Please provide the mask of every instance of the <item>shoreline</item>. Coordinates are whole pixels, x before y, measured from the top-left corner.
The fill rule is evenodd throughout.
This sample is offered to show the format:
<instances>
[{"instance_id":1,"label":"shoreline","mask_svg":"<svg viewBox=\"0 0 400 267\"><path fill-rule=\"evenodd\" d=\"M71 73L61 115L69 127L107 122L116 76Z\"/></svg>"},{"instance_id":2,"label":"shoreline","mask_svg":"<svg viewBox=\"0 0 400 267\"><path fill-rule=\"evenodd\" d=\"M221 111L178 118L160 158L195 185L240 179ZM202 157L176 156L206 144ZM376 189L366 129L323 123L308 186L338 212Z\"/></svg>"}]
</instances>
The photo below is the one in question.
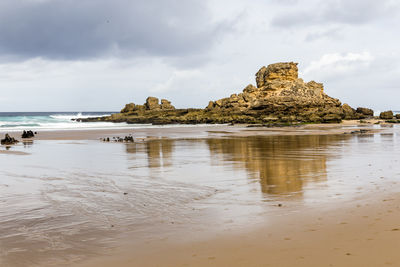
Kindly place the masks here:
<instances>
[{"instance_id":1,"label":"shoreline","mask_svg":"<svg viewBox=\"0 0 400 267\"><path fill-rule=\"evenodd\" d=\"M353 121L345 121L341 123L317 124L305 124L296 126L274 127L266 127L243 124L228 125L222 124L171 125L148 127L124 127L111 127L108 129L93 129L87 128L83 129L79 128L69 129L42 129L33 129L39 133L33 138L24 140L99 140L106 137L112 137L125 136L130 134L142 141L154 138L198 138L207 137L211 135L218 137L225 136L238 137L262 135L304 135L347 134L367 128L374 132L388 126L390 127L394 124L386 124L374 125L378 120L374 120L367 123L360 123L355 120ZM22 130L14 131L5 131L0 129L0 137L8 133L13 137L21 141L25 141L20 138Z\"/></svg>"}]
</instances>

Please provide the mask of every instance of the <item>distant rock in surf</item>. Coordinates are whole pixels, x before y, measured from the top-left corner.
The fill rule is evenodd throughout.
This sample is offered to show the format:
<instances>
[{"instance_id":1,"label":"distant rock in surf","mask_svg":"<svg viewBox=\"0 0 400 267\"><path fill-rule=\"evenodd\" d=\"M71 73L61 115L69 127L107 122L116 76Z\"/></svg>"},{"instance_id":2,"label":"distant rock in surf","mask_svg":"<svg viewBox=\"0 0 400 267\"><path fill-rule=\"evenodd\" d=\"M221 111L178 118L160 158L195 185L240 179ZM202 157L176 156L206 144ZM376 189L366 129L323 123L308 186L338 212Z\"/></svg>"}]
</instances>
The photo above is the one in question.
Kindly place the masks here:
<instances>
[{"instance_id":1,"label":"distant rock in surf","mask_svg":"<svg viewBox=\"0 0 400 267\"><path fill-rule=\"evenodd\" d=\"M35 133L34 135L33 131L30 130L26 131L24 130L21 136L21 138L25 139L27 138L31 138L35 137Z\"/></svg>"}]
</instances>

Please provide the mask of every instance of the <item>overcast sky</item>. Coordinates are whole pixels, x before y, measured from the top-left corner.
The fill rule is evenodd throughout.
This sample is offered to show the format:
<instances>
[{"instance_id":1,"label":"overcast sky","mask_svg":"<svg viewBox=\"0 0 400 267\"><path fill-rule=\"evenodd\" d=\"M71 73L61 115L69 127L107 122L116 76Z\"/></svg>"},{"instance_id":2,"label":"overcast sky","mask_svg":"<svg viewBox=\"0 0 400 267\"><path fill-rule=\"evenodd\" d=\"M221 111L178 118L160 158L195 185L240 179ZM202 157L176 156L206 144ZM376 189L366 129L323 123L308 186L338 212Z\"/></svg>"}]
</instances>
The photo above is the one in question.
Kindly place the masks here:
<instances>
[{"instance_id":1,"label":"overcast sky","mask_svg":"<svg viewBox=\"0 0 400 267\"><path fill-rule=\"evenodd\" d=\"M391 109L400 111L400 38L398 33L400 25L400 1L396 0L251 0L145 0L0 0L0 111L110 111L119 110L128 102L143 103L148 95L171 100L176 107L205 107L209 100L215 100L241 91L249 83L255 84L254 75L260 67L276 62L294 61L299 63L300 74L306 81L313 80L324 83L326 93L352 106L367 106L379 110Z\"/></svg>"}]
</instances>

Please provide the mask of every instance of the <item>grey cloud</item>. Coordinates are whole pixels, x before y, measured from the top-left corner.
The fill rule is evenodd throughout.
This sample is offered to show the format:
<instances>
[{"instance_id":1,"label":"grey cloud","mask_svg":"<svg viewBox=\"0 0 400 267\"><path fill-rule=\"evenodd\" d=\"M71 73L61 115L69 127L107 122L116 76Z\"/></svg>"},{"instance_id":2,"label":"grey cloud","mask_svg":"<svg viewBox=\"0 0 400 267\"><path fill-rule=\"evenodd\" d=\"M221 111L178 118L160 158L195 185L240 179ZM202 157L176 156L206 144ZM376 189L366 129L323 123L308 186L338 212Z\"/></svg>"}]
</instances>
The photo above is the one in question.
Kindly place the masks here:
<instances>
[{"instance_id":1,"label":"grey cloud","mask_svg":"<svg viewBox=\"0 0 400 267\"><path fill-rule=\"evenodd\" d=\"M329 39L333 38L337 40L337 39L341 37L340 30L338 27L333 27L335 28L331 28L324 30L311 32L306 35L305 40L305 41L310 42L323 39Z\"/></svg>"},{"instance_id":2,"label":"grey cloud","mask_svg":"<svg viewBox=\"0 0 400 267\"><path fill-rule=\"evenodd\" d=\"M270 0L271 3L282 5L291 5L296 4L300 1L296 0Z\"/></svg>"},{"instance_id":3,"label":"grey cloud","mask_svg":"<svg viewBox=\"0 0 400 267\"><path fill-rule=\"evenodd\" d=\"M218 37L229 31L229 23L224 22L214 23L204 0L170 0L166 1L148 0L144 1L140 0L40 0L1 0L0 5L0 56L4 58L11 56L22 58L42 57L53 59L85 59L110 55L117 55L121 57L136 55L170 56L177 57L205 51L213 45Z\"/></svg>"},{"instance_id":4,"label":"grey cloud","mask_svg":"<svg viewBox=\"0 0 400 267\"><path fill-rule=\"evenodd\" d=\"M296 10L290 10L280 14L272 19L271 25L277 27L289 27L308 26L333 23L338 24L360 25L368 23L378 19L393 17L398 14L399 6L396 2L389 0L376 1L374 0L326 0L307 4L307 2L302 2L303 6L295 6Z\"/></svg>"}]
</instances>

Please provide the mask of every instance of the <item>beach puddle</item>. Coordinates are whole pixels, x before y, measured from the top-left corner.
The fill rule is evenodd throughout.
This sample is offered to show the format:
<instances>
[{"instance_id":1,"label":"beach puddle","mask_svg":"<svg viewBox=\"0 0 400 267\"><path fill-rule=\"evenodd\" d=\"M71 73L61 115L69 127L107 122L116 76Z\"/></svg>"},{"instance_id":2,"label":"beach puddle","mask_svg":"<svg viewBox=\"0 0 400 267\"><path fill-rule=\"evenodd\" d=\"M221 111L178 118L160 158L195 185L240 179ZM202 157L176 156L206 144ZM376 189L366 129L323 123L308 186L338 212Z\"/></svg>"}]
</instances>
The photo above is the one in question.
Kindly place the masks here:
<instances>
[{"instance_id":1,"label":"beach puddle","mask_svg":"<svg viewBox=\"0 0 400 267\"><path fill-rule=\"evenodd\" d=\"M13 147L12 153L0 152L0 266L70 266L83 260L112 253L112 249L118 248L123 240L138 244L163 239L180 240L199 239L225 231L238 231L259 222L268 223L269 217L298 211L305 207L325 205L342 201L351 201L364 194L368 194L377 190L394 190L393 185L400 179L400 166L398 162L400 151L398 129L394 127L382 133L351 135L289 135L234 137L191 139L154 139L149 141L130 144L89 141L72 142L60 141L41 141Z\"/></svg>"}]
</instances>

